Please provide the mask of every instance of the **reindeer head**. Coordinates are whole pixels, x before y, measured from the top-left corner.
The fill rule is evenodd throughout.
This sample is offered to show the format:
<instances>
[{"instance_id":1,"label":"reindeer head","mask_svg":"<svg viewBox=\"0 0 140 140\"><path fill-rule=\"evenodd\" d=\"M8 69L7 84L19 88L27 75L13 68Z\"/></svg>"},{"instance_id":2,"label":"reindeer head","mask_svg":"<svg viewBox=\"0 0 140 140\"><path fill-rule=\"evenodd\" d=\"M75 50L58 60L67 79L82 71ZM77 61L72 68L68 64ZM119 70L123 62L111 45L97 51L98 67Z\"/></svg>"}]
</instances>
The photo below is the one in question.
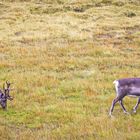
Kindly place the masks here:
<instances>
[{"instance_id":1,"label":"reindeer head","mask_svg":"<svg viewBox=\"0 0 140 140\"><path fill-rule=\"evenodd\" d=\"M14 97L10 96L10 92L11 90L10 85L13 84L7 81L6 82L6 87L5 89L5 84L3 85L3 89L6 99L11 100L13 100L13 98Z\"/></svg>"},{"instance_id":2,"label":"reindeer head","mask_svg":"<svg viewBox=\"0 0 140 140\"><path fill-rule=\"evenodd\" d=\"M7 100L13 100L13 98L14 97L10 96L10 89L11 91L10 87L11 83L7 81L6 82L6 88L4 83L3 85L3 91L0 90L0 104L4 110L5 108L6 110L7 104Z\"/></svg>"}]
</instances>

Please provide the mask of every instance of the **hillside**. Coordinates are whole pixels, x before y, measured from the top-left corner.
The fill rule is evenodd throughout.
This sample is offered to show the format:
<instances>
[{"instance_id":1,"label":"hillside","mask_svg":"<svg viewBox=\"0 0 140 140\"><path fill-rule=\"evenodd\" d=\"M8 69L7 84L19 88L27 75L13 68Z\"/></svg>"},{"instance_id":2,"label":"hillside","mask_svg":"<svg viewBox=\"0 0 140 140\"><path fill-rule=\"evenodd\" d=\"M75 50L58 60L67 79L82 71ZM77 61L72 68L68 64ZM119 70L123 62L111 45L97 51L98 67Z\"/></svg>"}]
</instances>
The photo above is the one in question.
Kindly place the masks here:
<instances>
[{"instance_id":1,"label":"hillside","mask_svg":"<svg viewBox=\"0 0 140 140\"><path fill-rule=\"evenodd\" d=\"M108 116L109 109L115 96L115 91L112 83L116 79L127 77L140 77L140 0L48 0L1 0L0 5L0 86L2 89L4 81L8 80L15 83L11 86L15 89L10 93L14 97L14 101L8 101L8 106L7 111L3 111L0 107L0 140L82 140L115 140L119 138L119 140L140 140L140 106L136 114L125 115L119 105L116 105L113 113L114 119ZM126 97L124 101L125 106L130 113L136 102L136 99Z\"/></svg>"}]
</instances>

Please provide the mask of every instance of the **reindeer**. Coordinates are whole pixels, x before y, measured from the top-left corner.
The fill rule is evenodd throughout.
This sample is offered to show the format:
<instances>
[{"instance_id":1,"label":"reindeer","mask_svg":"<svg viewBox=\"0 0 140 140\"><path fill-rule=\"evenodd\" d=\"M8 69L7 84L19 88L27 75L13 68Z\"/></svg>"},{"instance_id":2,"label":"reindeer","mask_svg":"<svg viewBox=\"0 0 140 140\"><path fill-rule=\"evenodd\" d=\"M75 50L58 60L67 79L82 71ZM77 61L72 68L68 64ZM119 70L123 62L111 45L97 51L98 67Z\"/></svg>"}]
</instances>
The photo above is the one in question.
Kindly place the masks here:
<instances>
[{"instance_id":1,"label":"reindeer","mask_svg":"<svg viewBox=\"0 0 140 140\"><path fill-rule=\"evenodd\" d=\"M113 82L115 85L115 86L117 97L113 100L112 105L110 109L109 115L112 116L112 114L114 107L117 102L119 102L124 112L125 113L129 114L126 110L123 104L123 98L126 96L134 97L138 97L138 100L134 108L133 107L133 112L136 113L138 107L140 102L140 78L125 78L127 79L122 79L116 80Z\"/></svg>"},{"instance_id":2,"label":"reindeer","mask_svg":"<svg viewBox=\"0 0 140 140\"><path fill-rule=\"evenodd\" d=\"M4 83L3 85L3 90L4 91L0 90L0 103L1 107L5 110L7 109L7 100L13 100L13 98L14 97L10 96L10 89L11 91L10 87L11 83L7 81L6 82L6 88Z\"/></svg>"}]
</instances>

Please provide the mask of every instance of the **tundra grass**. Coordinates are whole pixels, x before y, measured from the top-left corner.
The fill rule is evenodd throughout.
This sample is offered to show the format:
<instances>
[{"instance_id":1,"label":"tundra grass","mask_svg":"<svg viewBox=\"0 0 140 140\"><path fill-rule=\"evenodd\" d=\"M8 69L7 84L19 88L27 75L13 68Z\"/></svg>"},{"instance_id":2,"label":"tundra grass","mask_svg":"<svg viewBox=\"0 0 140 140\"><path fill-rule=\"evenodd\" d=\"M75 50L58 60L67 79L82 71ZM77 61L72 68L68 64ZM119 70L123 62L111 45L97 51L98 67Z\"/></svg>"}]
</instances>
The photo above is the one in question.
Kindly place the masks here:
<instances>
[{"instance_id":1,"label":"tundra grass","mask_svg":"<svg viewBox=\"0 0 140 140\"><path fill-rule=\"evenodd\" d=\"M140 38L140 5L139 1L134 1L100 0L96 1L92 0L77 0L73 1L69 0L58 0L52 1L46 0L38 1L2 0L0 3L0 79L0 87L2 88L4 82L8 80L15 83L11 86L15 89L10 93L14 98L13 102L8 101L8 107L7 111L0 110L0 140L82 140L114 140L118 139L123 140L140 140L140 108L136 114L127 115L123 114L120 106L116 105L113 113L114 117L110 118L108 114L112 101L115 97L115 91L112 83L116 79L127 77L139 77L140 73ZM124 102L129 113L136 102L136 99L125 97Z\"/></svg>"}]
</instances>

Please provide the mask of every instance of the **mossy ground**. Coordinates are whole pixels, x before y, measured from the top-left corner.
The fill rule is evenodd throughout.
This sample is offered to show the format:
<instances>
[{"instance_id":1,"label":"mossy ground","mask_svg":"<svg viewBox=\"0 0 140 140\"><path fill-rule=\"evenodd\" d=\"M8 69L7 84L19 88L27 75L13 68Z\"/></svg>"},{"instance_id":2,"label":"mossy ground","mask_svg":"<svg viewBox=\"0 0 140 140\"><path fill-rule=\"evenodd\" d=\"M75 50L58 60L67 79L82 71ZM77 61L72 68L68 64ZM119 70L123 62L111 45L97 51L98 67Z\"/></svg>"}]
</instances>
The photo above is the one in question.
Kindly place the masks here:
<instances>
[{"instance_id":1,"label":"mossy ground","mask_svg":"<svg viewBox=\"0 0 140 140\"><path fill-rule=\"evenodd\" d=\"M49 0L36 1L4 0L0 3L0 75L1 82L0 83L1 89L4 82L8 80L14 83L13 86L16 89L10 93L15 97L13 101L9 101L7 111L0 110L0 140L53 140L70 139L74 140L78 139L93 140L140 140L140 108L136 114L129 115L125 115L119 105L115 105L114 118L110 118L108 114L112 101L115 96L115 92L112 82L116 79L127 77L139 77L140 73L140 38L140 5L139 1L100 0L96 1L92 0ZM124 101L126 108L130 113L137 100L126 97Z\"/></svg>"}]
</instances>

